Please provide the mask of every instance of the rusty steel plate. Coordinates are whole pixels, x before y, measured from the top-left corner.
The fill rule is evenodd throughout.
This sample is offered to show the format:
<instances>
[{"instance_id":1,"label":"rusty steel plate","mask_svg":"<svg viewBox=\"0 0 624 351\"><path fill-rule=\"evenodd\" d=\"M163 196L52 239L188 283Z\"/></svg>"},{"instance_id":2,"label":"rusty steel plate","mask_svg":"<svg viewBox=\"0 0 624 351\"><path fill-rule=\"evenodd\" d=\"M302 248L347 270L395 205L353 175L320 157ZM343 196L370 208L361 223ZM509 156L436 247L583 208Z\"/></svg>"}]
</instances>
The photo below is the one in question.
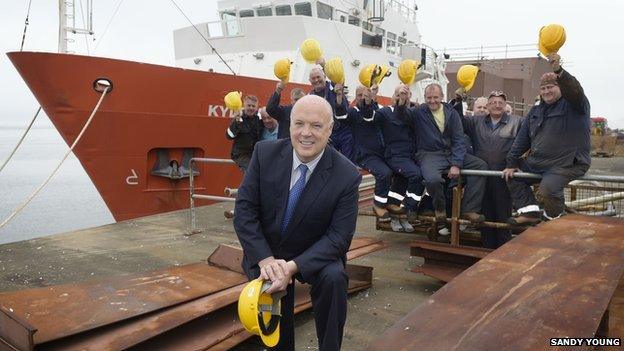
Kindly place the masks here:
<instances>
[{"instance_id":1,"label":"rusty steel plate","mask_svg":"<svg viewBox=\"0 0 624 351\"><path fill-rule=\"evenodd\" d=\"M569 215L528 230L485 257L451 281L371 343L368 350L460 350L464 351L501 350L543 350L549 347L550 338L567 337L593 337L624 272L624 221L620 219Z\"/></svg>"},{"instance_id":2,"label":"rusty steel plate","mask_svg":"<svg viewBox=\"0 0 624 351\"><path fill-rule=\"evenodd\" d=\"M245 276L235 272L227 271L202 263L192 264L144 273L98 280L11 292L0 294L0 325L7 325L17 320L33 329L39 329L34 335L33 343L38 344L148 313L169 306L190 300L240 284L247 280ZM0 336L16 346L26 348L25 339L17 340L9 333Z\"/></svg>"}]
</instances>

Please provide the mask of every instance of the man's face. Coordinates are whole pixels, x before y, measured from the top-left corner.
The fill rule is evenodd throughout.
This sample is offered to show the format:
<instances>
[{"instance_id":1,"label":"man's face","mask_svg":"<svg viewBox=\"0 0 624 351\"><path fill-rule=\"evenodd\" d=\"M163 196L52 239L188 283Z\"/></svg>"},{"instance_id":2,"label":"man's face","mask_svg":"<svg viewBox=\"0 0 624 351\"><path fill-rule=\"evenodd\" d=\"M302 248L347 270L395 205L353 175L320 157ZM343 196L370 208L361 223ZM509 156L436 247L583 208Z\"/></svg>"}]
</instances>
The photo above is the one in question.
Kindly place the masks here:
<instances>
[{"instance_id":1,"label":"man's face","mask_svg":"<svg viewBox=\"0 0 624 351\"><path fill-rule=\"evenodd\" d=\"M561 91L559 86L555 84L547 84L540 87L540 94L542 98L547 104L551 104L557 101L561 96Z\"/></svg>"},{"instance_id":2,"label":"man's face","mask_svg":"<svg viewBox=\"0 0 624 351\"><path fill-rule=\"evenodd\" d=\"M265 128L272 130L276 128L277 126L277 121L270 116L264 111L260 112L261 118Z\"/></svg>"},{"instance_id":3,"label":"man's face","mask_svg":"<svg viewBox=\"0 0 624 351\"><path fill-rule=\"evenodd\" d=\"M500 117L503 113L505 109L506 105L506 100L502 97L497 97L493 96L488 99L487 108L488 113L492 116L496 117Z\"/></svg>"},{"instance_id":4,"label":"man's face","mask_svg":"<svg viewBox=\"0 0 624 351\"><path fill-rule=\"evenodd\" d=\"M301 100L293 109L291 116L290 134L292 145L301 161L305 163L309 162L319 155L326 146L331 134L333 121L331 117L331 111L322 106L317 102L309 100Z\"/></svg>"},{"instance_id":5,"label":"man's face","mask_svg":"<svg viewBox=\"0 0 624 351\"><path fill-rule=\"evenodd\" d=\"M488 112L488 108L487 103L488 105L488 100L482 99L477 99L474 104L473 111L474 115L477 116L482 116L487 114Z\"/></svg>"},{"instance_id":6,"label":"man's face","mask_svg":"<svg viewBox=\"0 0 624 351\"><path fill-rule=\"evenodd\" d=\"M299 91L293 90L293 92L291 92L291 104L294 105L301 97L305 96L305 93Z\"/></svg>"},{"instance_id":7,"label":"man's face","mask_svg":"<svg viewBox=\"0 0 624 351\"><path fill-rule=\"evenodd\" d=\"M366 88L362 86L358 86L356 90L355 102L357 106L358 105L359 105L363 98L363 95Z\"/></svg>"},{"instance_id":8,"label":"man's face","mask_svg":"<svg viewBox=\"0 0 624 351\"><path fill-rule=\"evenodd\" d=\"M324 89L325 87L325 76L322 70L315 68L310 72L309 79L310 83L315 91L320 91Z\"/></svg>"},{"instance_id":9,"label":"man's face","mask_svg":"<svg viewBox=\"0 0 624 351\"><path fill-rule=\"evenodd\" d=\"M250 116L255 115L257 112L258 111L257 102L249 99L245 99L244 104L244 111L245 115Z\"/></svg>"},{"instance_id":10,"label":"man's face","mask_svg":"<svg viewBox=\"0 0 624 351\"><path fill-rule=\"evenodd\" d=\"M431 111L436 111L440 109L442 105L443 97L444 97L442 93L439 88L435 86L432 86L428 88L430 89L426 89L425 96L426 103Z\"/></svg>"}]
</instances>

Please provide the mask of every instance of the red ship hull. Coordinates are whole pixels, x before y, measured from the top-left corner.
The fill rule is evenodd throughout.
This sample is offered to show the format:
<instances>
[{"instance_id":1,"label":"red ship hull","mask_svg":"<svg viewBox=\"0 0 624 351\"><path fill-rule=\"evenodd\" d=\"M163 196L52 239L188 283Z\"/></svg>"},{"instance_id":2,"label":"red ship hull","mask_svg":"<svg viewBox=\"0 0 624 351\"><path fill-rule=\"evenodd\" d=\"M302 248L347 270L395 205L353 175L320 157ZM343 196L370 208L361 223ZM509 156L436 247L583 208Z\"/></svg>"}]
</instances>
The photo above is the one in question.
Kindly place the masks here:
<instances>
[{"instance_id":1,"label":"red ship hull","mask_svg":"<svg viewBox=\"0 0 624 351\"><path fill-rule=\"evenodd\" d=\"M112 91L108 93L90 125L75 148L74 152L117 221L185 208L189 206L189 178L172 179L150 174L157 161L157 149L167 149L170 159L179 161L184 149L193 149L193 156L229 159L231 144L225 140L225 131L230 122L229 113L223 106L223 97L227 92L236 90L244 93L257 95L263 106L274 90L276 81L192 70L104 58L48 53L17 52L7 54L67 144L71 145L83 127L101 95L93 89L93 83L99 78L109 79L113 85ZM199 175L195 177L198 193L220 195L226 186L237 187L243 176L236 166L229 164L198 164ZM299 84L290 84L289 88L306 87ZM209 201L199 201L198 205L209 204Z\"/></svg>"}]
</instances>

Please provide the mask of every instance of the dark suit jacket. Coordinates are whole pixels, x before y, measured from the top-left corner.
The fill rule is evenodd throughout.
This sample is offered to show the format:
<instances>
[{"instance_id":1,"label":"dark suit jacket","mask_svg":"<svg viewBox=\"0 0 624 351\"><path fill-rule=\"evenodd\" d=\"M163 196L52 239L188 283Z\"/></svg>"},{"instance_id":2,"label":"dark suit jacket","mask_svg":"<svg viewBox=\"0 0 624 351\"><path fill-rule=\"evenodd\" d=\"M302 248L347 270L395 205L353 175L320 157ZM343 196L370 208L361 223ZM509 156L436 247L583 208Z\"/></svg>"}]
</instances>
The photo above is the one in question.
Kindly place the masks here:
<instances>
[{"instance_id":1,"label":"dark suit jacket","mask_svg":"<svg viewBox=\"0 0 624 351\"><path fill-rule=\"evenodd\" d=\"M299 279L305 282L327 264L339 260L344 261L354 233L358 209L358 187L361 180L361 176L354 165L346 158L328 145L309 179L297 203L291 220L283 236L280 230L288 200L293 160L293 149L289 138L275 141L265 141L257 143L248 169L242 184L239 188L235 208L234 226L244 252L244 256L242 265L250 280L259 276L258 262L270 256L287 260L294 260L299 268Z\"/></svg>"}]
</instances>

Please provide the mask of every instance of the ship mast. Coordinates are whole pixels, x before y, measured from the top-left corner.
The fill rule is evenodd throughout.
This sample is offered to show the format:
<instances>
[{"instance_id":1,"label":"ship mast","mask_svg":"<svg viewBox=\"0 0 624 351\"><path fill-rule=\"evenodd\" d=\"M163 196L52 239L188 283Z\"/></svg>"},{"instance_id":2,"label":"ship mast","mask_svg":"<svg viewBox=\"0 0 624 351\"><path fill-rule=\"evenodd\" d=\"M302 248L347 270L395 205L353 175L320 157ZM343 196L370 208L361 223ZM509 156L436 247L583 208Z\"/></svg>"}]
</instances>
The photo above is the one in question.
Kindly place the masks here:
<instances>
[{"instance_id":1,"label":"ship mast","mask_svg":"<svg viewBox=\"0 0 624 351\"><path fill-rule=\"evenodd\" d=\"M71 34L86 34L93 35L94 33L92 29L92 0L86 0L86 10L87 18L83 26L86 28L78 28L76 25L76 20L75 0L59 0L59 29L58 52L61 53L71 53L68 49L68 43L75 41L71 36Z\"/></svg>"}]
</instances>

